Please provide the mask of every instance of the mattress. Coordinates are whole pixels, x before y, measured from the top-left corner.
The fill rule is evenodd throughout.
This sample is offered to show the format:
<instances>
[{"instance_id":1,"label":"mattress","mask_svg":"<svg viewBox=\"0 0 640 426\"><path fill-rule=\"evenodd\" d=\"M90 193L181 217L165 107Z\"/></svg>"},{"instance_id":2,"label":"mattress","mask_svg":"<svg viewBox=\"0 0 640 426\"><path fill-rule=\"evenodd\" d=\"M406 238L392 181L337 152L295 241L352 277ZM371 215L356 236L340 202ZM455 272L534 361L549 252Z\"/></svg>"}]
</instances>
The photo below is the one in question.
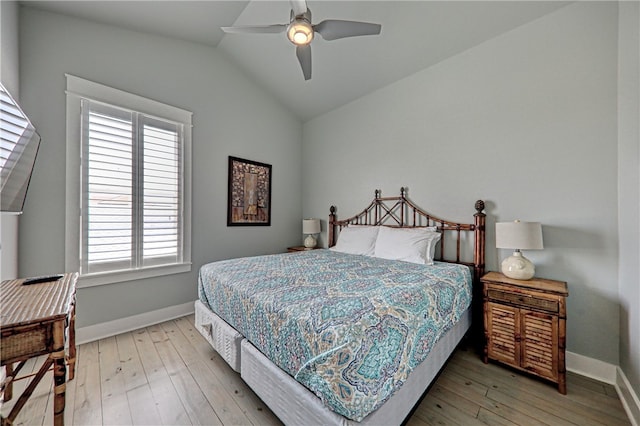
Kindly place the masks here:
<instances>
[{"instance_id":1,"label":"mattress","mask_svg":"<svg viewBox=\"0 0 640 426\"><path fill-rule=\"evenodd\" d=\"M450 264L419 265L340 253L327 250L316 250L305 252L229 260L205 265L201 268L198 287L200 299L271 361L319 397L330 409L347 418L360 421L380 406L408 380L409 373L427 357L436 343L466 312L471 300L471 279L468 267ZM241 372L245 361L240 354Z\"/></svg>"}]
</instances>

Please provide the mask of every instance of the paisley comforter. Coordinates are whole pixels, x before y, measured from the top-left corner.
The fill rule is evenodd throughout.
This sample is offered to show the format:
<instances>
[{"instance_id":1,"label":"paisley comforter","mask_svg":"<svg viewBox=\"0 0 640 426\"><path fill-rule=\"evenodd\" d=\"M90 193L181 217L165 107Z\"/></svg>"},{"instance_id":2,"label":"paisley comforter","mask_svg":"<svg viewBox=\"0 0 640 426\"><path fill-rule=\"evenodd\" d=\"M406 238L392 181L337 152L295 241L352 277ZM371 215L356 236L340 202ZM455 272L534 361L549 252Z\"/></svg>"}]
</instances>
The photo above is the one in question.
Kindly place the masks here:
<instances>
[{"instance_id":1,"label":"paisley comforter","mask_svg":"<svg viewBox=\"0 0 640 426\"><path fill-rule=\"evenodd\" d=\"M313 392L332 410L352 420L359 421L386 401L405 381L410 372L425 359L436 342L461 316L471 303L471 275L468 267L440 262L430 266L341 253L329 250L313 250L302 252L235 259L206 264L200 270L198 289L200 299L253 344L275 364Z\"/></svg>"}]
</instances>

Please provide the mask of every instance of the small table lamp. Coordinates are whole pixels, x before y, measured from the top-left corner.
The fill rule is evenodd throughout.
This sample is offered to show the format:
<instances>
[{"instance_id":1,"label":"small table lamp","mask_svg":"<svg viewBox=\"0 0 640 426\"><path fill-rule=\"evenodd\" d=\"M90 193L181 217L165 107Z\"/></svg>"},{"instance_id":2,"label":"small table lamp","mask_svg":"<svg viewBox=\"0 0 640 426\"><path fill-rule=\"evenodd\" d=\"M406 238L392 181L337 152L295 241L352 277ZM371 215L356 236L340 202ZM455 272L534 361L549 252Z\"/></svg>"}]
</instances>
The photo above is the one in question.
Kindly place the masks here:
<instances>
[{"instance_id":1,"label":"small table lamp","mask_svg":"<svg viewBox=\"0 0 640 426\"><path fill-rule=\"evenodd\" d=\"M309 234L304 241L305 248L315 248L317 243L315 236L315 234L319 234L321 231L320 219L303 219L303 234Z\"/></svg>"},{"instance_id":2,"label":"small table lamp","mask_svg":"<svg viewBox=\"0 0 640 426\"><path fill-rule=\"evenodd\" d=\"M535 274L535 268L533 264L530 260L523 256L520 250L543 249L543 242L541 224L538 222L521 222L517 220L513 222L508 222L496 223L496 247L501 248L514 249L513 255L503 260L501 265L503 274L510 278L524 280L530 280Z\"/></svg>"}]
</instances>

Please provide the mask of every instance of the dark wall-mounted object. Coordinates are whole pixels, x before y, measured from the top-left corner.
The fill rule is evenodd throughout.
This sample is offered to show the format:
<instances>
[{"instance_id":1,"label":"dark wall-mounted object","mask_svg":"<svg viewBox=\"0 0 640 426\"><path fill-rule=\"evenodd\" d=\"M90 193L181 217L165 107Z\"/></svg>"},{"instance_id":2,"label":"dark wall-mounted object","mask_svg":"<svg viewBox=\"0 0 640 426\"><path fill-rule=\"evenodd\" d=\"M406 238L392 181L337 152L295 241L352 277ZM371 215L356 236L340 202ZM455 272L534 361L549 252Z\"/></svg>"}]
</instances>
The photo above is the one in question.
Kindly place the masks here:
<instances>
[{"instance_id":1,"label":"dark wall-mounted object","mask_svg":"<svg viewBox=\"0 0 640 426\"><path fill-rule=\"evenodd\" d=\"M271 202L272 166L264 163L229 156L228 208L227 226L271 226Z\"/></svg>"}]
</instances>

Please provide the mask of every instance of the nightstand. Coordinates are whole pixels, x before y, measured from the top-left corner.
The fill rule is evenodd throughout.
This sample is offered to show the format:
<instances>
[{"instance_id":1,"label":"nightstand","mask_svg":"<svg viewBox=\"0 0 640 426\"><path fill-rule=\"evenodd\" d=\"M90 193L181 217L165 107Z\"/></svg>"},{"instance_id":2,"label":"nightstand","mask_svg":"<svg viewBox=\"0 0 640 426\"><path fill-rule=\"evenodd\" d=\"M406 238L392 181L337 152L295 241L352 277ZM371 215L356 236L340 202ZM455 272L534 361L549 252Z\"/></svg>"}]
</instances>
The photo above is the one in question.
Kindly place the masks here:
<instances>
[{"instance_id":1,"label":"nightstand","mask_svg":"<svg viewBox=\"0 0 640 426\"><path fill-rule=\"evenodd\" d=\"M561 394L566 394L565 346L566 342L566 298L568 294L566 282L536 278L529 280L515 280L496 272L489 272L481 278L483 286L484 336L485 340L483 360L486 364L491 359L538 376L556 383Z\"/></svg>"},{"instance_id":2,"label":"nightstand","mask_svg":"<svg viewBox=\"0 0 640 426\"><path fill-rule=\"evenodd\" d=\"M304 246L292 246L294 247L289 247L287 248L287 252L291 253L292 252L305 251L318 249L321 247L308 248Z\"/></svg>"}]
</instances>

